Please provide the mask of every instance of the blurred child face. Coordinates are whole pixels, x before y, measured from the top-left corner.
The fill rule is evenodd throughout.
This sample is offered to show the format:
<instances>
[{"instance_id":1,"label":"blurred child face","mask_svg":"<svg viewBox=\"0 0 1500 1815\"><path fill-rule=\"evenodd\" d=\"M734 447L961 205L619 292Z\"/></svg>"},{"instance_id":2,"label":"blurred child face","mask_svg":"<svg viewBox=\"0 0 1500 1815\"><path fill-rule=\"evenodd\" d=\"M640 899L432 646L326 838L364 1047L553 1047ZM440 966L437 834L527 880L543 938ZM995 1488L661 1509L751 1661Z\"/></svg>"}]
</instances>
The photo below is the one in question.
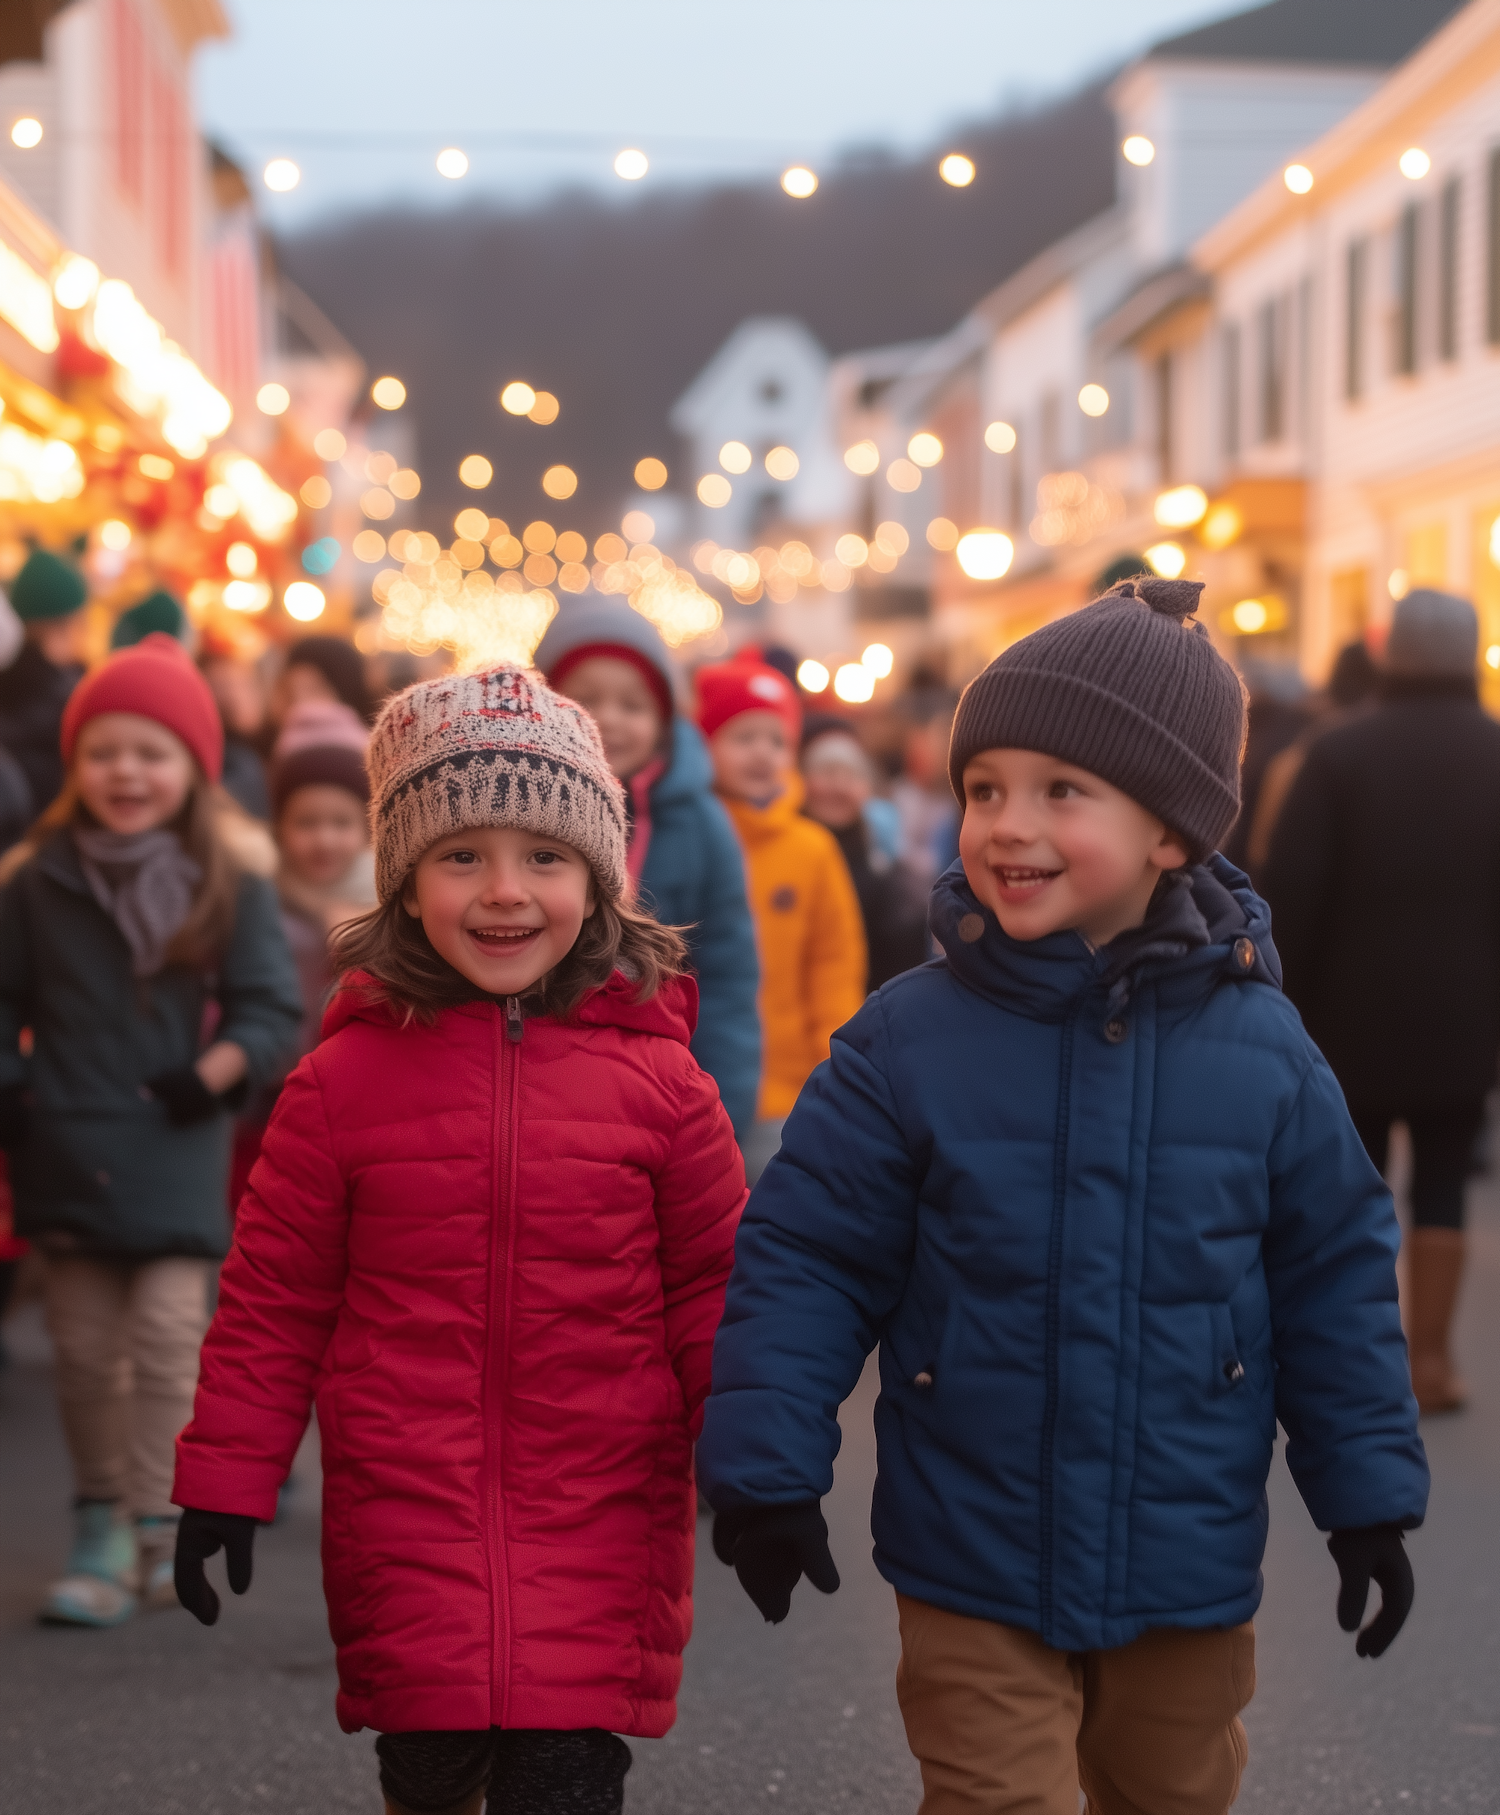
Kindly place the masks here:
<instances>
[{"instance_id":1,"label":"blurred child face","mask_svg":"<svg viewBox=\"0 0 1500 1815\"><path fill-rule=\"evenodd\" d=\"M715 732L710 741L716 787L726 795L755 803L766 803L782 793L792 765L792 748L782 715L770 711L752 710L738 713Z\"/></svg>"},{"instance_id":2,"label":"blurred child face","mask_svg":"<svg viewBox=\"0 0 1500 1815\"><path fill-rule=\"evenodd\" d=\"M339 696L321 669L307 663L297 663L285 669L277 681L275 691L276 718L283 719L292 706L311 701L339 703Z\"/></svg>"},{"instance_id":3,"label":"blurred child face","mask_svg":"<svg viewBox=\"0 0 1500 1815\"><path fill-rule=\"evenodd\" d=\"M366 804L345 788L327 784L309 784L296 789L286 800L275 829L282 861L297 878L313 886L332 886L344 877L369 840Z\"/></svg>"},{"instance_id":4,"label":"blurred child face","mask_svg":"<svg viewBox=\"0 0 1500 1815\"><path fill-rule=\"evenodd\" d=\"M626 781L650 761L661 742L664 726L657 700L644 676L631 663L605 656L588 657L568 671L561 691L579 705L596 721L610 767L619 780Z\"/></svg>"},{"instance_id":5,"label":"blurred child face","mask_svg":"<svg viewBox=\"0 0 1500 1815\"><path fill-rule=\"evenodd\" d=\"M265 691L260 674L252 664L228 657L218 657L203 663L203 673L214 695L224 722L230 732L243 737L253 736L262 726L266 707Z\"/></svg>"},{"instance_id":6,"label":"blurred child face","mask_svg":"<svg viewBox=\"0 0 1500 1815\"><path fill-rule=\"evenodd\" d=\"M196 774L194 758L177 735L151 718L122 712L102 714L88 721L79 732L71 770L81 802L103 828L123 834L146 832L174 820L185 804Z\"/></svg>"},{"instance_id":7,"label":"blurred child face","mask_svg":"<svg viewBox=\"0 0 1500 1815\"><path fill-rule=\"evenodd\" d=\"M431 945L450 965L479 989L500 996L522 995L554 968L572 948L595 904L592 875L584 856L566 843L510 828L474 828L445 837L427 849L413 871L402 897L408 912L420 919Z\"/></svg>"},{"instance_id":8,"label":"blurred child face","mask_svg":"<svg viewBox=\"0 0 1500 1815\"><path fill-rule=\"evenodd\" d=\"M974 757L964 770L964 812L958 845L966 876L976 896L995 913L1006 934L1026 942L1060 930L1078 930L1095 948L1142 922L1161 873L1187 863L1187 851L1161 823L1127 795L1087 771L1031 750L993 749Z\"/></svg>"},{"instance_id":9,"label":"blurred child face","mask_svg":"<svg viewBox=\"0 0 1500 1815\"><path fill-rule=\"evenodd\" d=\"M872 792L868 763L851 739L831 736L817 740L804 760L805 808L810 816L831 829L842 830L858 821Z\"/></svg>"},{"instance_id":10,"label":"blurred child face","mask_svg":"<svg viewBox=\"0 0 1500 1815\"><path fill-rule=\"evenodd\" d=\"M85 628L85 614L82 610L54 618L31 622L26 627L27 637L36 647L44 659L55 666L63 667L82 660Z\"/></svg>"}]
</instances>

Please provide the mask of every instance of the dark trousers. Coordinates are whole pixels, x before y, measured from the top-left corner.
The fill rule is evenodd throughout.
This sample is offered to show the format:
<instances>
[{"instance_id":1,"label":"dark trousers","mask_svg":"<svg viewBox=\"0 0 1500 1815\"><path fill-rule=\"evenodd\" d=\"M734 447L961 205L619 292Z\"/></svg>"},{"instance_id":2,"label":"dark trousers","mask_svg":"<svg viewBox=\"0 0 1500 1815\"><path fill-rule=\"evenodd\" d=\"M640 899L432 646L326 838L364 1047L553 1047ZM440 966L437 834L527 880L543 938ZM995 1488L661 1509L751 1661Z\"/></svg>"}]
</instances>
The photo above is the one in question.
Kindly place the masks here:
<instances>
[{"instance_id":1,"label":"dark trousers","mask_svg":"<svg viewBox=\"0 0 1500 1815\"><path fill-rule=\"evenodd\" d=\"M1413 1160L1410 1196L1414 1226L1460 1230L1463 1225L1465 1183L1474 1169L1474 1150L1484 1119L1483 1101L1409 1110L1392 1107L1350 1107L1356 1129L1373 1163L1384 1173L1391 1123L1404 1120L1410 1132Z\"/></svg>"},{"instance_id":2,"label":"dark trousers","mask_svg":"<svg viewBox=\"0 0 1500 1815\"><path fill-rule=\"evenodd\" d=\"M623 1783L631 1762L629 1747L616 1736L601 1729L563 1730L491 1730L384 1733L375 1740L382 1788L390 1800L419 1815L451 1808L485 1785L489 1815L618 1815L623 1806Z\"/></svg>"}]
</instances>

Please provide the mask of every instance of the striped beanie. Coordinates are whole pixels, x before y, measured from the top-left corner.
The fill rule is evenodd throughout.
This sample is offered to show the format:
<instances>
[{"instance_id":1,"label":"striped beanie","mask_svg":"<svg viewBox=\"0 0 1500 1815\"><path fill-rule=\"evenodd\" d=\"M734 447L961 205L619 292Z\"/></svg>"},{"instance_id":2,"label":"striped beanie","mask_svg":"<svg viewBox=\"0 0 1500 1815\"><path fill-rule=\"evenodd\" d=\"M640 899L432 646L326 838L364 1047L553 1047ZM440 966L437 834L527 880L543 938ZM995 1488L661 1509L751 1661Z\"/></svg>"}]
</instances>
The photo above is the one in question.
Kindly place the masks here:
<instances>
[{"instance_id":1,"label":"striped beanie","mask_svg":"<svg viewBox=\"0 0 1500 1815\"><path fill-rule=\"evenodd\" d=\"M627 888L624 792L610 771L594 721L575 704L553 692L535 670L504 666L477 673L449 675L411 687L387 702L372 732L368 752L377 891L382 903L398 894L421 855L439 838L474 826L526 829L571 845L588 859L602 893L617 901Z\"/></svg>"}]
</instances>

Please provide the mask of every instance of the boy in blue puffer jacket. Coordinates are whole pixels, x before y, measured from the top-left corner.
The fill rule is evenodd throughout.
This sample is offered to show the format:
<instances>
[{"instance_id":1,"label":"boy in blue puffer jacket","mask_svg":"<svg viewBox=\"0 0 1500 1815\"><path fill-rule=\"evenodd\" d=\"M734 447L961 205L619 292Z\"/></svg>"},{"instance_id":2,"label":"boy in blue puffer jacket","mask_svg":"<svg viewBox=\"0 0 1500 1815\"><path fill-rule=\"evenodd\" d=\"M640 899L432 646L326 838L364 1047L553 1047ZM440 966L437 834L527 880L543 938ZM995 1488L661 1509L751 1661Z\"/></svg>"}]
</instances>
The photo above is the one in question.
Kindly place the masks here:
<instances>
[{"instance_id":1,"label":"boy in blue puffer jacket","mask_svg":"<svg viewBox=\"0 0 1500 1815\"><path fill-rule=\"evenodd\" d=\"M843 1030L804 1090L743 1219L698 1456L700 1480L717 1512L714 1543L769 1621L782 1619L801 1573L826 1593L839 1585L818 1503L831 1484L839 1408L880 1343L874 1561L897 1591L903 1645L897 1693L926 1789L922 1815L1075 1815L1080 1785L1095 1815L1157 1810L1223 1815L1240 1784L1268 1512L1265 1490L1278 1418L1292 1474L1339 1567L1338 1623L1358 1627L1373 1578L1383 1601L1356 1648L1377 1657L1400 1629L1413 1595L1402 1532L1421 1524L1429 1483L1397 1308L1394 1206L1358 1138L1332 1075L1282 994L1267 910L1241 874L1211 852L1235 819L1244 713L1241 683L1194 621L1199 585L1141 578L1011 646L966 691L954 725L949 768L964 809L959 860L936 884L931 922L945 957L887 983Z\"/></svg>"}]
</instances>

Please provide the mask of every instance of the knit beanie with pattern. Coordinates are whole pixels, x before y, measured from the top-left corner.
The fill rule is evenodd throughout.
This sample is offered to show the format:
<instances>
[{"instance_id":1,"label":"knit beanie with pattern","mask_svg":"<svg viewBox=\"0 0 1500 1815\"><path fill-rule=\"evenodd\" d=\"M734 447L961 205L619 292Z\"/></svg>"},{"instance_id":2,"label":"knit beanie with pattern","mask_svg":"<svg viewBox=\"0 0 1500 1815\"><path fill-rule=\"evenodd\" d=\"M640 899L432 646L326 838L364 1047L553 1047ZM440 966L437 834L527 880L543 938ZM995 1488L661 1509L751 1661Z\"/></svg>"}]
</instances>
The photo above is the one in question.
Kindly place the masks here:
<instances>
[{"instance_id":1,"label":"knit beanie with pattern","mask_svg":"<svg viewBox=\"0 0 1500 1815\"><path fill-rule=\"evenodd\" d=\"M1246 724L1243 686L1233 667L1215 650L1203 625L1193 620L1203 583L1142 577L1120 583L1093 603L1042 628L1006 649L964 692L954 722L948 767L954 791L962 801L964 766L983 750L1002 747L1035 750L1088 770L1127 794L1185 841L1192 861L1199 862L1217 847L1239 811L1239 769Z\"/></svg>"},{"instance_id":2,"label":"knit beanie with pattern","mask_svg":"<svg viewBox=\"0 0 1500 1815\"><path fill-rule=\"evenodd\" d=\"M416 862L437 839L472 826L529 830L574 846L589 862L601 891L614 902L627 888L624 792L610 771L595 723L579 706L553 692L535 670L504 666L478 673L450 675L410 687L387 703L373 730L368 751L377 890L382 903L398 893Z\"/></svg>"}]
</instances>

